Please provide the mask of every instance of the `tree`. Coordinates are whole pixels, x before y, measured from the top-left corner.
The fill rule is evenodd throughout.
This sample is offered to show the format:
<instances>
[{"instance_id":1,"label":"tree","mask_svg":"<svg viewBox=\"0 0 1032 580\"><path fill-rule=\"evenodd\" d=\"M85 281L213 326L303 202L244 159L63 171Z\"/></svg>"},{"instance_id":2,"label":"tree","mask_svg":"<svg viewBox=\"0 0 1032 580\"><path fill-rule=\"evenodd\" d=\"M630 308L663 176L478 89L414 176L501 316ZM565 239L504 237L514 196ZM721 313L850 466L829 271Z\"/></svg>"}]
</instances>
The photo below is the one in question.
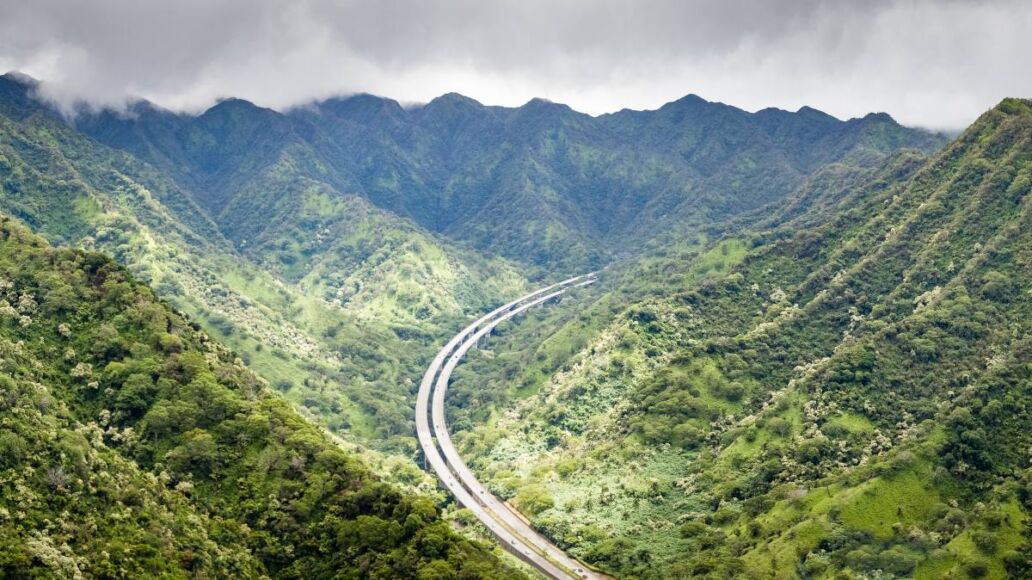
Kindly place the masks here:
<instances>
[{"instance_id":1,"label":"tree","mask_svg":"<svg viewBox=\"0 0 1032 580\"><path fill-rule=\"evenodd\" d=\"M532 484L520 488L517 492L514 501L520 509L532 515L536 515L548 509L554 508L554 500L543 485L537 484Z\"/></svg>"}]
</instances>

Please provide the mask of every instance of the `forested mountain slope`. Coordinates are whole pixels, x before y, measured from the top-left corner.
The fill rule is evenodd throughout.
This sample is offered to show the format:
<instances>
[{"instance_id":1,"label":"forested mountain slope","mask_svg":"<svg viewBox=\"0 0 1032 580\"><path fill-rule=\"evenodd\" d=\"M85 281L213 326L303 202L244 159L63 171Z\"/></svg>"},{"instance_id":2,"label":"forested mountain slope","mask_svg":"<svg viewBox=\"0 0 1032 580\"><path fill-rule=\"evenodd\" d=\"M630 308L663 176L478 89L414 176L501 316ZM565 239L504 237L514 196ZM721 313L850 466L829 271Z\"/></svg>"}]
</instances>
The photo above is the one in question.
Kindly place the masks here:
<instances>
[{"instance_id":1,"label":"forested mountain slope","mask_svg":"<svg viewBox=\"0 0 1032 580\"><path fill-rule=\"evenodd\" d=\"M431 499L406 494L377 480L361 462L345 452L260 383L239 358L157 300L153 292L104 255L54 247L5 216L0 219L0 577L247 577L434 578L518 576L483 548L459 537L441 519Z\"/></svg>"},{"instance_id":2,"label":"forested mountain slope","mask_svg":"<svg viewBox=\"0 0 1032 580\"><path fill-rule=\"evenodd\" d=\"M595 307L581 312L534 313L494 350L480 351L458 372L452 414L461 429L488 423L460 438L483 476L571 552L620 575L751 574L798 570L826 571L984 566L995 575L1020 541L1014 530L1025 515L1008 485L969 486L947 466L931 490L938 504L964 506L963 525L940 532L942 513L922 512L909 521L940 543L900 546L897 536L817 511L815 489L855 491L882 474L888 455L906 447L913 473L934 472L946 432L929 423L903 446L892 427L932 420L954 399L896 376L863 382L862 405L814 380L848 353L908 333L916 291L925 317L970 269L974 280L1011 273L1002 267L975 271L975 253L953 250L951 275L930 279L927 264L955 238L1018 219L948 204L926 217L929 192L962 173L965 192L997 172L997 147L968 136L925 167L943 137L902 127L883 114L843 122L811 109L750 113L690 96L655 111L626 111L594 118L539 99L518 108L487 107L455 94L412 109L368 95L332 99L282 114L231 98L197 116L174 114L140 102L126 114L84 111L72 122L33 97L33 81L10 75L0 78L0 207L55 243L108 252L161 296L240 356L230 366L247 365L310 417L354 440L414 458L411 404L415 381L438 343L472 314L519 294L532 279L557 276L621 259L605 274ZM193 526L160 541L165 562L183 538L224 537L203 559L238 562L239 570L293 574L291 555L317 531L222 532L222 520L269 513L261 528L323 515L324 498L265 504L266 489L229 489L194 476L179 493L148 484L163 519L185 513ZM96 450L141 479L192 457L234 449L224 462L204 457L196 468L228 482L268 473L265 455L241 435L191 418L145 455ZM409 575L428 546L403 527L363 520L361 536L383 540L363 562L383 575ZM90 421L128 421L113 408L125 380L112 374L113 390L61 399L60 428L74 431ZM174 401L192 399L156 378L183 374L175 368L142 366L140 387L160 411L178 416ZM994 526L998 556L973 556L964 543L984 524L977 500L1007 512L1007 527ZM1025 105L1014 101L983 122L993 143L1012 137ZM986 353L1011 353L994 325L990 346L929 361L956 360L958 369ZM475 576L484 560L461 542L442 566L469 566ZM73 345L80 373L105 373L111 358L88 359ZM914 220L944 234L921 233L891 247ZM319 570L333 559L321 552L295 568ZM982 307L987 281L971 283L972 308ZM291 475L319 462L316 452L283 469ZM136 434L149 428L149 405L129 424ZM823 545L825 532L851 534L849 543ZM1019 316L1015 298L997 315L1008 323ZM893 366L926 346L900 345ZM358 530L325 532L350 546ZM101 324L113 341L134 331ZM331 548L326 551L354 561L355 550ZM124 356L151 355L129 344ZM55 348L49 335L31 348ZM324 479L303 484L321 494ZM409 540L419 545L384 557ZM41 365L66 363L38 354ZM898 269L921 273L895 280ZM290 438L273 427L279 445Z\"/></svg>"},{"instance_id":3,"label":"forested mountain slope","mask_svg":"<svg viewBox=\"0 0 1032 580\"><path fill-rule=\"evenodd\" d=\"M491 351L476 354L454 385L454 424L472 429L460 439L478 472L494 489L533 515L535 525L573 553L621 575L745 577L1027 577L1032 571L1030 448L1032 441L1032 103L1010 98L989 112L940 153L928 159L912 154L896 155L872 175L842 188L827 174L817 176L745 229L704 246L681 243L642 260L605 289L594 308L559 321L529 319L497 338Z\"/></svg>"},{"instance_id":4,"label":"forested mountain slope","mask_svg":"<svg viewBox=\"0 0 1032 580\"><path fill-rule=\"evenodd\" d=\"M833 166L861 172L899 147L933 148L941 137L901 127L883 115L842 122L812 110L748 112L690 97L653 112L624 112L595 119L550 102L534 101L518 109L487 107L458 95L446 95L424 106L405 110L393 101L364 95L333 99L283 114L230 98L198 116L179 115L140 102L126 114L83 111L73 125L33 97L34 81L10 74L0 79L0 110L3 189L0 206L52 240L108 251L177 306L198 319L308 413L336 430L380 447L411 450L410 389L432 347L466 317L523 290L526 277L564 274L636 250L660 231L677 238L694 237L713 218L737 214L780 197L811 172ZM543 268L522 268L464 247L465 241ZM82 131L131 155L101 146Z\"/></svg>"},{"instance_id":5,"label":"forested mountain slope","mask_svg":"<svg viewBox=\"0 0 1032 580\"><path fill-rule=\"evenodd\" d=\"M436 342L469 316L523 289L524 277L504 261L485 258L441 239L356 197L341 197L315 182L301 182L278 197L288 220L262 213L252 217L280 243L251 242L251 260L241 254L187 192L155 168L78 133L48 107L31 98L32 85L23 79L2 77L0 83L0 210L19 218L52 241L108 252L180 309L196 317L290 399L335 430L381 447L413 449L410 387Z\"/></svg>"},{"instance_id":6,"label":"forested mountain slope","mask_svg":"<svg viewBox=\"0 0 1032 580\"><path fill-rule=\"evenodd\" d=\"M339 195L353 194L434 231L525 263L566 271L598 267L615 255L630 252L659 230L695 227L773 202L797 187L812 171L832 162L868 167L901 147L932 151L944 142L941 136L902 127L883 113L843 122L807 107L796 113L770 109L753 114L691 95L654 111L624 111L595 118L538 98L518 108L490 107L451 93L420 106L404 108L392 100L366 95L330 99L281 114L240 100L225 100L198 116L177 115L141 102L126 115L107 111L79 116L78 128L111 146L129 151L168 173L243 251L263 256L288 239L271 225L299 220L286 209L295 193L314 183Z\"/></svg>"}]
</instances>

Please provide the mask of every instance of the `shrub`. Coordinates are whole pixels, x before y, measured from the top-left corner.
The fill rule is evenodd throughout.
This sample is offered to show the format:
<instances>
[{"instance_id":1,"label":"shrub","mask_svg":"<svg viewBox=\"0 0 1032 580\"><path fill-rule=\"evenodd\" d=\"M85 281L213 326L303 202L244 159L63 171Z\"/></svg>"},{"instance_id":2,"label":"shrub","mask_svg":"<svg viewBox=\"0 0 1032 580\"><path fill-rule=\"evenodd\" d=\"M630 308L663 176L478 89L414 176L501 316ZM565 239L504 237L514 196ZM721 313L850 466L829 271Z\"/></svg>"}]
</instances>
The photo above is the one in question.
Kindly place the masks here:
<instances>
[{"instance_id":1,"label":"shrub","mask_svg":"<svg viewBox=\"0 0 1032 580\"><path fill-rule=\"evenodd\" d=\"M554 507L554 500L543 485L536 484L532 484L523 487L518 490L515 496L514 501L520 509L532 515L536 515L544 511Z\"/></svg>"},{"instance_id":2,"label":"shrub","mask_svg":"<svg viewBox=\"0 0 1032 580\"><path fill-rule=\"evenodd\" d=\"M997 551L998 545L998 538L996 534L988 531L977 531L972 534L972 540L976 547L984 554L991 555Z\"/></svg>"},{"instance_id":3,"label":"shrub","mask_svg":"<svg viewBox=\"0 0 1032 580\"><path fill-rule=\"evenodd\" d=\"M779 417L774 417L767 422L767 425L771 432L780 437L786 437L790 435L792 430L792 427L791 423L784 419Z\"/></svg>"}]
</instances>

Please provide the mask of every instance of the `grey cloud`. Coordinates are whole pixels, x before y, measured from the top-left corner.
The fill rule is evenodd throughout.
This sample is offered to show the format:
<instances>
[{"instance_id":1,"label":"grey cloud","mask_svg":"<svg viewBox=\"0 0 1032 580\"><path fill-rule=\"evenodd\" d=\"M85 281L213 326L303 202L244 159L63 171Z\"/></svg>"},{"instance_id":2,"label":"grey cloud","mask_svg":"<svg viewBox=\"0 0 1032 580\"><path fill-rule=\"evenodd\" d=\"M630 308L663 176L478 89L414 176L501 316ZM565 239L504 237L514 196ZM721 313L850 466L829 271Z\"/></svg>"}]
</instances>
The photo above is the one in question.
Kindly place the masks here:
<instances>
[{"instance_id":1,"label":"grey cloud","mask_svg":"<svg viewBox=\"0 0 1032 580\"><path fill-rule=\"evenodd\" d=\"M424 0L184 0L156 2L148 0L17 0L0 4L0 68L21 70L44 80L44 93L66 105L76 100L117 107L135 95L175 109L199 110L222 96L239 96L277 109L334 94L363 91L387 95L403 101L423 101L452 90L491 103L515 105L539 95L591 113L630 108L651 108L690 92L746 108L815 106L844 118L883 109L906 123L937 127L961 127L1005 96L1032 95L1032 76L1025 61L1027 31L1032 29L1032 5L1022 1L982 2L971 0L840 1L826 0L565 0L442 1Z\"/></svg>"}]
</instances>

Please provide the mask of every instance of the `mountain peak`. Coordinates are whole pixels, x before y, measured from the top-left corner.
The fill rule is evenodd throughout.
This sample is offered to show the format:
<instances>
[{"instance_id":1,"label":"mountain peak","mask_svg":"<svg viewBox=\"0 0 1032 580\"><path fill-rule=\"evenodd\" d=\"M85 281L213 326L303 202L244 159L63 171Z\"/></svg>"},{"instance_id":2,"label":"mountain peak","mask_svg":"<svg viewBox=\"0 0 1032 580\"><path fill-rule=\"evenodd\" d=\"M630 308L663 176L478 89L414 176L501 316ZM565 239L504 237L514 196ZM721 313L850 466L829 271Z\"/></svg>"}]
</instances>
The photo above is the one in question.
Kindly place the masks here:
<instances>
[{"instance_id":1,"label":"mountain peak","mask_svg":"<svg viewBox=\"0 0 1032 580\"><path fill-rule=\"evenodd\" d=\"M1002 126L1016 123L1027 124L1032 121L1032 100L1028 99L1008 97L1003 99L995 106L981 115L976 121L961 131L954 143L954 147L965 146L982 138L985 134L998 132Z\"/></svg>"},{"instance_id":2,"label":"mountain peak","mask_svg":"<svg viewBox=\"0 0 1032 580\"><path fill-rule=\"evenodd\" d=\"M126 103L124 108L112 107L83 107L75 119L76 125L86 119L102 117L109 117L117 119L137 119L141 117L153 115L160 116L179 116L184 114L173 112L145 99L136 99Z\"/></svg>"},{"instance_id":3,"label":"mountain peak","mask_svg":"<svg viewBox=\"0 0 1032 580\"><path fill-rule=\"evenodd\" d=\"M19 118L34 111L43 110L53 111L51 106L38 97L39 81L32 77L21 72L13 71L0 76L0 110L6 114L13 115Z\"/></svg>"},{"instance_id":4,"label":"mountain peak","mask_svg":"<svg viewBox=\"0 0 1032 580\"><path fill-rule=\"evenodd\" d=\"M801 119L813 122L841 122L837 118L816 108L804 105L794 112L776 107L769 107L756 111L755 116L762 118L777 119L783 121L790 119Z\"/></svg>"},{"instance_id":5,"label":"mountain peak","mask_svg":"<svg viewBox=\"0 0 1032 580\"><path fill-rule=\"evenodd\" d=\"M677 105L683 105L706 104L710 102L694 93L690 93L668 104Z\"/></svg>"},{"instance_id":6,"label":"mountain peak","mask_svg":"<svg viewBox=\"0 0 1032 580\"><path fill-rule=\"evenodd\" d=\"M34 88L39 86L39 81L33 77L20 71L10 71L0 76L0 78L9 83L20 85L26 88Z\"/></svg>"},{"instance_id":7,"label":"mountain peak","mask_svg":"<svg viewBox=\"0 0 1032 580\"><path fill-rule=\"evenodd\" d=\"M391 99L366 92L361 92L348 95L336 96L322 102L325 103L373 103L382 105L395 102Z\"/></svg>"},{"instance_id":8,"label":"mountain peak","mask_svg":"<svg viewBox=\"0 0 1032 580\"><path fill-rule=\"evenodd\" d=\"M432 99L426 106L438 104L439 105L443 104L454 105L461 104L481 107L484 105L476 100L456 92L449 92Z\"/></svg>"},{"instance_id":9,"label":"mountain peak","mask_svg":"<svg viewBox=\"0 0 1032 580\"><path fill-rule=\"evenodd\" d=\"M208 110L219 109L263 109L251 101L235 97L221 98Z\"/></svg>"},{"instance_id":10,"label":"mountain peak","mask_svg":"<svg viewBox=\"0 0 1032 580\"><path fill-rule=\"evenodd\" d=\"M260 106L248 100L237 98L226 98L220 100L213 106L202 113L199 118L203 119L226 118L241 118L245 116L251 116L258 118L280 117L281 114L269 108Z\"/></svg>"},{"instance_id":11,"label":"mountain peak","mask_svg":"<svg viewBox=\"0 0 1032 580\"><path fill-rule=\"evenodd\" d=\"M380 115L405 115L405 109L395 100L367 93L357 93L352 95L334 97L315 104L316 109L326 114L341 118L367 123Z\"/></svg>"},{"instance_id":12,"label":"mountain peak","mask_svg":"<svg viewBox=\"0 0 1032 580\"><path fill-rule=\"evenodd\" d=\"M706 100L695 94L688 94L675 100L662 105L658 110L663 111L676 111L693 109L697 109L709 105L718 104Z\"/></svg>"},{"instance_id":13,"label":"mountain peak","mask_svg":"<svg viewBox=\"0 0 1032 580\"><path fill-rule=\"evenodd\" d=\"M410 109L414 116L420 122L453 129L473 123L478 119L494 116L494 112L476 100L457 93L453 92L436 97L426 104Z\"/></svg>"},{"instance_id":14,"label":"mountain peak","mask_svg":"<svg viewBox=\"0 0 1032 580\"><path fill-rule=\"evenodd\" d=\"M148 114L152 113L159 114L165 114L174 115L175 113L146 99L139 99L129 103L126 110L129 114L134 115Z\"/></svg>"},{"instance_id":15,"label":"mountain peak","mask_svg":"<svg viewBox=\"0 0 1032 580\"><path fill-rule=\"evenodd\" d=\"M557 103L548 99L540 97L532 98L519 108L538 109L570 109L569 106L561 103Z\"/></svg>"},{"instance_id":16,"label":"mountain peak","mask_svg":"<svg viewBox=\"0 0 1032 580\"><path fill-rule=\"evenodd\" d=\"M839 121L836 117L818 109L805 105L796 110L796 114L814 119L819 119L827 121Z\"/></svg>"},{"instance_id":17,"label":"mountain peak","mask_svg":"<svg viewBox=\"0 0 1032 580\"><path fill-rule=\"evenodd\" d=\"M1017 98L1013 97L1005 98L992 109L1009 115L1017 115L1019 116L1032 115L1032 99Z\"/></svg>"},{"instance_id":18,"label":"mountain peak","mask_svg":"<svg viewBox=\"0 0 1032 580\"><path fill-rule=\"evenodd\" d=\"M722 114L748 114L738 108L719 101L709 101L695 94L688 94L678 99L667 103L661 106L657 111L667 114L673 114L678 116L682 116L686 115L692 117L699 115Z\"/></svg>"},{"instance_id":19,"label":"mountain peak","mask_svg":"<svg viewBox=\"0 0 1032 580\"><path fill-rule=\"evenodd\" d=\"M896 124L896 122L888 113L882 112L873 112L865 115L861 120L868 122L884 122L889 123Z\"/></svg>"},{"instance_id":20,"label":"mountain peak","mask_svg":"<svg viewBox=\"0 0 1032 580\"><path fill-rule=\"evenodd\" d=\"M562 118L577 113L567 105L554 102L544 98L536 97L531 99L515 110L518 115L513 119L534 120L535 123L558 118Z\"/></svg>"}]
</instances>

